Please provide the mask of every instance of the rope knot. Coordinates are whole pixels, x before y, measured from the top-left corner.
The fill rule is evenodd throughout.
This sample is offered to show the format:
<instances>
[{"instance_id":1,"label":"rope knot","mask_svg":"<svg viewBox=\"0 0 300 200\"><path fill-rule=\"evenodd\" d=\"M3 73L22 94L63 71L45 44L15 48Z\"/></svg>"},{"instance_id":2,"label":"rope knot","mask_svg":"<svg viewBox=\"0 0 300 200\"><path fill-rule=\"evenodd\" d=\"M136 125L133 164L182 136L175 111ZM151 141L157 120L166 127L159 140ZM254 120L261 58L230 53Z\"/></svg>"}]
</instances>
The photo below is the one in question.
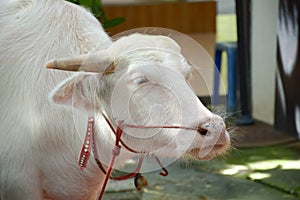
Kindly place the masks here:
<instances>
[{"instance_id":1,"label":"rope knot","mask_svg":"<svg viewBox=\"0 0 300 200\"><path fill-rule=\"evenodd\" d=\"M114 156L118 156L120 153L121 147L120 146L116 146L112 149L112 153Z\"/></svg>"}]
</instances>

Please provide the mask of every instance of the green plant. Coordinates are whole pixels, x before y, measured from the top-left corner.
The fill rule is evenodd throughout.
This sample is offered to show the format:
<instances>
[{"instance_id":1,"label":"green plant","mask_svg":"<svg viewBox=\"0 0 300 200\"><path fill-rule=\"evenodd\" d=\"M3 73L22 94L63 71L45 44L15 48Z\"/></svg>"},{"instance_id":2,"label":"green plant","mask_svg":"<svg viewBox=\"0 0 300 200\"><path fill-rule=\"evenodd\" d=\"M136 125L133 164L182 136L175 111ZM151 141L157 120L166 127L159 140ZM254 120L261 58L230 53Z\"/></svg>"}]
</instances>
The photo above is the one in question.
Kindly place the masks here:
<instances>
[{"instance_id":1,"label":"green plant","mask_svg":"<svg viewBox=\"0 0 300 200\"><path fill-rule=\"evenodd\" d=\"M120 18L109 19L107 18L103 9L101 0L66 0L73 3L79 5L83 6L87 8L99 19L102 24L103 28L105 29L116 26L124 22L125 20L125 19L120 17Z\"/></svg>"}]
</instances>

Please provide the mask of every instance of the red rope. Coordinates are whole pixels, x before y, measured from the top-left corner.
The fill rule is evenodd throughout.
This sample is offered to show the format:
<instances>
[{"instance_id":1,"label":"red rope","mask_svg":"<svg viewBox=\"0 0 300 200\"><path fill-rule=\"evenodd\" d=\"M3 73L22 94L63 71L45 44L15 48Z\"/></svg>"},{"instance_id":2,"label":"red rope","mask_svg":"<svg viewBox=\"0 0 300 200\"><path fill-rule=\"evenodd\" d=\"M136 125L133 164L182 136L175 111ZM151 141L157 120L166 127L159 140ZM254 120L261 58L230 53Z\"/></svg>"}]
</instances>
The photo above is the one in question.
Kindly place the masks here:
<instances>
[{"instance_id":1,"label":"red rope","mask_svg":"<svg viewBox=\"0 0 300 200\"><path fill-rule=\"evenodd\" d=\"M108 180L110 177L111 171L112 173L113 166L116 156L118 156L120 152L120 147L115 146L112 150L112 157L110 161L108 169L106 175L104 182L102 186L98 200L102 200L102 198L104 194L105 189L108 182Z\"/></svg>"},{"instance_id":2,"label":"red rope","mask_svg":"<svg viewBox=\"0 0 300 200\"><path fill-rule=\"evenodd\" d=\"M115 145L112 151L112 156L106 171L105 168L99 158L94 136L94 119L91 117L88 118L88 125L86 135L83 146L81 150L78 162L82 171L86 168L88 160L90 156L90 150L93 149L94 158L98 166L101 170L106 176L99 195L98 200L101 200L103 196L109 179L116 180L120 181L135 177L139 174L144 158L144 152L140 152L133 149L128 146L122 141L121 137L123 132L123 128L126 127L130 128L151 129L161 128L168 129L176 129L195 130L199 130L196 128L187 127L179 126L142 126L124 123L124 121L119 121L118 123L117 130L114 129L112 124L104 114L103 115L110 128L116 137ZM112 177L111 174L116 157L120 154L121 144L128 150L133 153L143 153L142 157L139 160L138 166L133 172L123 176L117 177ZM160 166L163 172L159 172L161 176L167 176L168 172L166 168L161 163L157 156L155 156L156 161Z\"/></svg>"}]
</instances>

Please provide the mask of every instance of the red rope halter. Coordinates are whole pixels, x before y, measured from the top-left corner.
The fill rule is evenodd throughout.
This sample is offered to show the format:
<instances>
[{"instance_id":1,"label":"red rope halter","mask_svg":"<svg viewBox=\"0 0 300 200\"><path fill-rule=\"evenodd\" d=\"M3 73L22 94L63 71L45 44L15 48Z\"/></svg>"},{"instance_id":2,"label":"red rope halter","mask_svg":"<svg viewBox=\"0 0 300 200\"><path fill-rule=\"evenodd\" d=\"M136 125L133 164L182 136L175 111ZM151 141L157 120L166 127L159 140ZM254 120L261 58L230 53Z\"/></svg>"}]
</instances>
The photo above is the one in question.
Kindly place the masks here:
<instances>
[{"instance_id":1,"label":"red rope halter","mask_svg":"<svg viewBox=\"0 0 300 200\"><path fill-rule=\"evenodd\" d=\"M103 115L106 121L115 135L116 137L115 145L112 149L112 156L108 166L105 168L101 161L100 161L97 149L96 142L94 135L94 118L89 116L85 139L78 159L78 163L82 171L87 167L88 161L90 157L91 151L92 150L95 160L98 166L105 175L105 179L102 187L100 193L98 200L101 200L104 194L105 189L109 179L121 181L122 180L130 179L135 177L135 184L137 179L141 177L140 171L144 158L145 152L140 152L133 149L126 145L121 138L123 131L123 127L136 128L146 129L161 128L178 129L193 130L197 130L199 129L189 127L177 126L143 126L128 124L121 122L118 123L117 130L114 129L111 123L105 115ZM116 157L120 154L121 146L123 146L128 150L133 153L138 153L142 154L139 160L137 167L133 172L123 176L117 177L112 177L111 174ZM168 172L166 168L161 163L157 156L154 157L162 170L160 173L161 176L167 176ZM141 188L136 186L138 190Z\"/></svg>"}]
</instances>

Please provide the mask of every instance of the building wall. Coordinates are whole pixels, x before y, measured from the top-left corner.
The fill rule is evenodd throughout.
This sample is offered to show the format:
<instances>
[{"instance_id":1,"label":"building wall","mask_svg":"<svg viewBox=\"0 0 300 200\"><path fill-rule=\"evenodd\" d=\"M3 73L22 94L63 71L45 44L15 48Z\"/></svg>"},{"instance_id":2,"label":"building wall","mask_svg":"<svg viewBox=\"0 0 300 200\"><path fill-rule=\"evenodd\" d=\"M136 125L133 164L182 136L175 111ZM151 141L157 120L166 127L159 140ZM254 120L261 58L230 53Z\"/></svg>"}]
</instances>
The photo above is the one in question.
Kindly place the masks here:
<instances>
[{"instance_id":1,"label":"building wall","mask_svg":"<svg viewBox=\"0 0 300 200\"><path fill-rule=\"evenodd\" d=\"M107 29L108 33L112 36L116 34L124 31L142 27L158 27L176 30L187 35L195 40L198 44L196 49L194 43L185 41L185 37L178 37L174 38L174 33L170 34L170 32L163 35L169 35L178 42L181 46L183 55L190 61L197 66L198 71L196 70L193 71L193 77L191 84L195 92L199 96L210 96L212 93L213 85L214 65L213 61L214 53L216 26L216 21L217 3L214 1L199 1L191 2L179 1L169 2L157 0L153 1L145 0L116 0L112 1L104 1L104 10L109 20L119 17L125 17L125 22L115 27Z\"/></svg>"},{"instance_id":2,"label":"building wall","mask_svg":"<svg viewBox=\"0 0 300 200\"><path fill-rule=\"evenodd\" d=\"M277 64L276 57L276 44L277 23L279 0L252 0L252 27L251 50L251 60L252 104L253 117L258 120L266 123L272 125L274 124L275 108L275 81Z\"/></svg>"}]
</instances>

